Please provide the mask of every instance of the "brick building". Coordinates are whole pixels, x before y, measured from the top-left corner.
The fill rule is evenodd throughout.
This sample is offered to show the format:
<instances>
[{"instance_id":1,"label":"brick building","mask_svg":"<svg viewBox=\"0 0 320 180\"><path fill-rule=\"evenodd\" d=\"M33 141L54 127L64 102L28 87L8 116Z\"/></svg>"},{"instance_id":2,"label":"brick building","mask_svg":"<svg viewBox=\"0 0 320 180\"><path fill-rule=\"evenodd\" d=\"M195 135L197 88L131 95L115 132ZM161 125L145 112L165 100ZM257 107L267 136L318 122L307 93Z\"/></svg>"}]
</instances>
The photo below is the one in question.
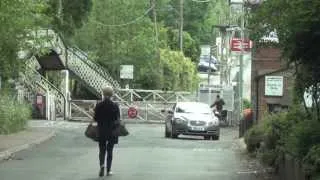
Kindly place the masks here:
<instances>
[{"instance_id":1,"label":"brick building","mask_svg":"<svg viewBox=\"0 0 320 180\"><path fill-rule=\"evenodd\" d=\"M281 53L280 49L276 48L259 48L253 53L252 62L252 70L251 77L252 75L251 92L251 100L253 105L254 115L254 119L260 121L262 117L265 112L275 112L287 109L292 101L291 94L293 79L293 74L292 69L288 68L287 63L281 60Z\"/></svg>"}]
</instances>

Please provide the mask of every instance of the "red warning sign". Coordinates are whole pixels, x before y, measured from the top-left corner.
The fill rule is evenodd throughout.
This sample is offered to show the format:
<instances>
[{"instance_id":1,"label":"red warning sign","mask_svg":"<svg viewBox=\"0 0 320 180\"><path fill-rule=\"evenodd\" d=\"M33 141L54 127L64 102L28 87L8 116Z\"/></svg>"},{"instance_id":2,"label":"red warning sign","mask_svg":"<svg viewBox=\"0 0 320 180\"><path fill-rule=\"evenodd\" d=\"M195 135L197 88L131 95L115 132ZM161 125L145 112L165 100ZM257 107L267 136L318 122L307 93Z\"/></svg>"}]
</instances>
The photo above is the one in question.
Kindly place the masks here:
<instances>
[{"instance_id":1,"label":"red warning sign","mask_svg":"<svg viewBox=\"0 0 320 180\"><path fill-rule=\"evenodd\" d=\"M138 113L137 109L134 107L130 107L128 110L128 117L132 119L137 117Z\"/></svg>"}]
</instances>

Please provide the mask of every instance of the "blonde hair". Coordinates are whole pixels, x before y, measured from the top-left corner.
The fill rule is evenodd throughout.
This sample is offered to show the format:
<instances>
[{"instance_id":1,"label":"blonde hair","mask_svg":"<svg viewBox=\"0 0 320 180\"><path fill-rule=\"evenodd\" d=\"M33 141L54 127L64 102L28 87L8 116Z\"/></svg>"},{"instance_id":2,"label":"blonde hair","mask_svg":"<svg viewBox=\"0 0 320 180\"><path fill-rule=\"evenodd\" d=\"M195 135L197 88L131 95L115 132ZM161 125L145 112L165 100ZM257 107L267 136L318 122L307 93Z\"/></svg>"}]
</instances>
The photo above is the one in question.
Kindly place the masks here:
<instances>
[{"instance_id":1,"label":"blonde hair","mask_svg":"<svg viewBox=\"0 0 320 180\"><path fill-rule=\"evenodd\" d=\"M102 94L104 98L108 97L112 97L114 93L113 88L111 87L106 87L102 89Z\"/></svg>"}]
</instances>

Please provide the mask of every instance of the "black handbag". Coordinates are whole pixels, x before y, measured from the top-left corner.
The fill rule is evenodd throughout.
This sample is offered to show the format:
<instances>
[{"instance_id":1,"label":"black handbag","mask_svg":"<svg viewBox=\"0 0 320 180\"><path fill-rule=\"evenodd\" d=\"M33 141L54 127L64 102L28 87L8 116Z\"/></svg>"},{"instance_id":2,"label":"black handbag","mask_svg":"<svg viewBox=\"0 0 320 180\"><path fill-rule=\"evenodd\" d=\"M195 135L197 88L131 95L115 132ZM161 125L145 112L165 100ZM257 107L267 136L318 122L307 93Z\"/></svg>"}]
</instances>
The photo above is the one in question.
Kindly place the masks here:
<instances>
[{"instance_id":1,"label":"black handbag","mask_svg":"<svg viewBox=\"0 0 320 180\"><path fill-rule=\"evenodd\" d=\"M125 124L121 121L117 121L115 125L116 126L114 130L112 131L112 135L115 136L125 136L129 135L129 132L125 126Z\"/></svg>"},{"instance_id":2,"label":"black handbag","mask_svg":"<svg viewBox=\"0 0 320 180\"><path fill-rule=\"evenodd\" d=\"M86 129L85 134L85 136L95 141L98 141L99 137L98 139L98 129L97 125L95 125L91 122Z\"/></svg>"}]
</instances>

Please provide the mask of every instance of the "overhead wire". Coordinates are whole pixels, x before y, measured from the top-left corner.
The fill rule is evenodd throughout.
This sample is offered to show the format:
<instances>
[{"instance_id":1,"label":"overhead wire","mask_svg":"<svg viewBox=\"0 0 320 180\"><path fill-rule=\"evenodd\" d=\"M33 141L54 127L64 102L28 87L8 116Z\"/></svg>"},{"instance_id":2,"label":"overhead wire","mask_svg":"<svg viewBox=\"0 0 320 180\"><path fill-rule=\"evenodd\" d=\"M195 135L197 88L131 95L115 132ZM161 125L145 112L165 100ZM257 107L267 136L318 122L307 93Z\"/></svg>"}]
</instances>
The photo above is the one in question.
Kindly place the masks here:
<instances>
[{"instance_id":1,"label":"overhead wire","mask_svg":"<svg viewBox=\"0 0 320 180\"><path fill-rule=\"evenodd\" d=\"M152 6L143 13L144 14L138 17L133 20L129 21L125 23L117 24L106 24L96 20L92 19L91 21L96 24L107 27L118 27L130 25L138 22L144 18L155 6L154 5Z\"/></svg>"}]
</instances>

